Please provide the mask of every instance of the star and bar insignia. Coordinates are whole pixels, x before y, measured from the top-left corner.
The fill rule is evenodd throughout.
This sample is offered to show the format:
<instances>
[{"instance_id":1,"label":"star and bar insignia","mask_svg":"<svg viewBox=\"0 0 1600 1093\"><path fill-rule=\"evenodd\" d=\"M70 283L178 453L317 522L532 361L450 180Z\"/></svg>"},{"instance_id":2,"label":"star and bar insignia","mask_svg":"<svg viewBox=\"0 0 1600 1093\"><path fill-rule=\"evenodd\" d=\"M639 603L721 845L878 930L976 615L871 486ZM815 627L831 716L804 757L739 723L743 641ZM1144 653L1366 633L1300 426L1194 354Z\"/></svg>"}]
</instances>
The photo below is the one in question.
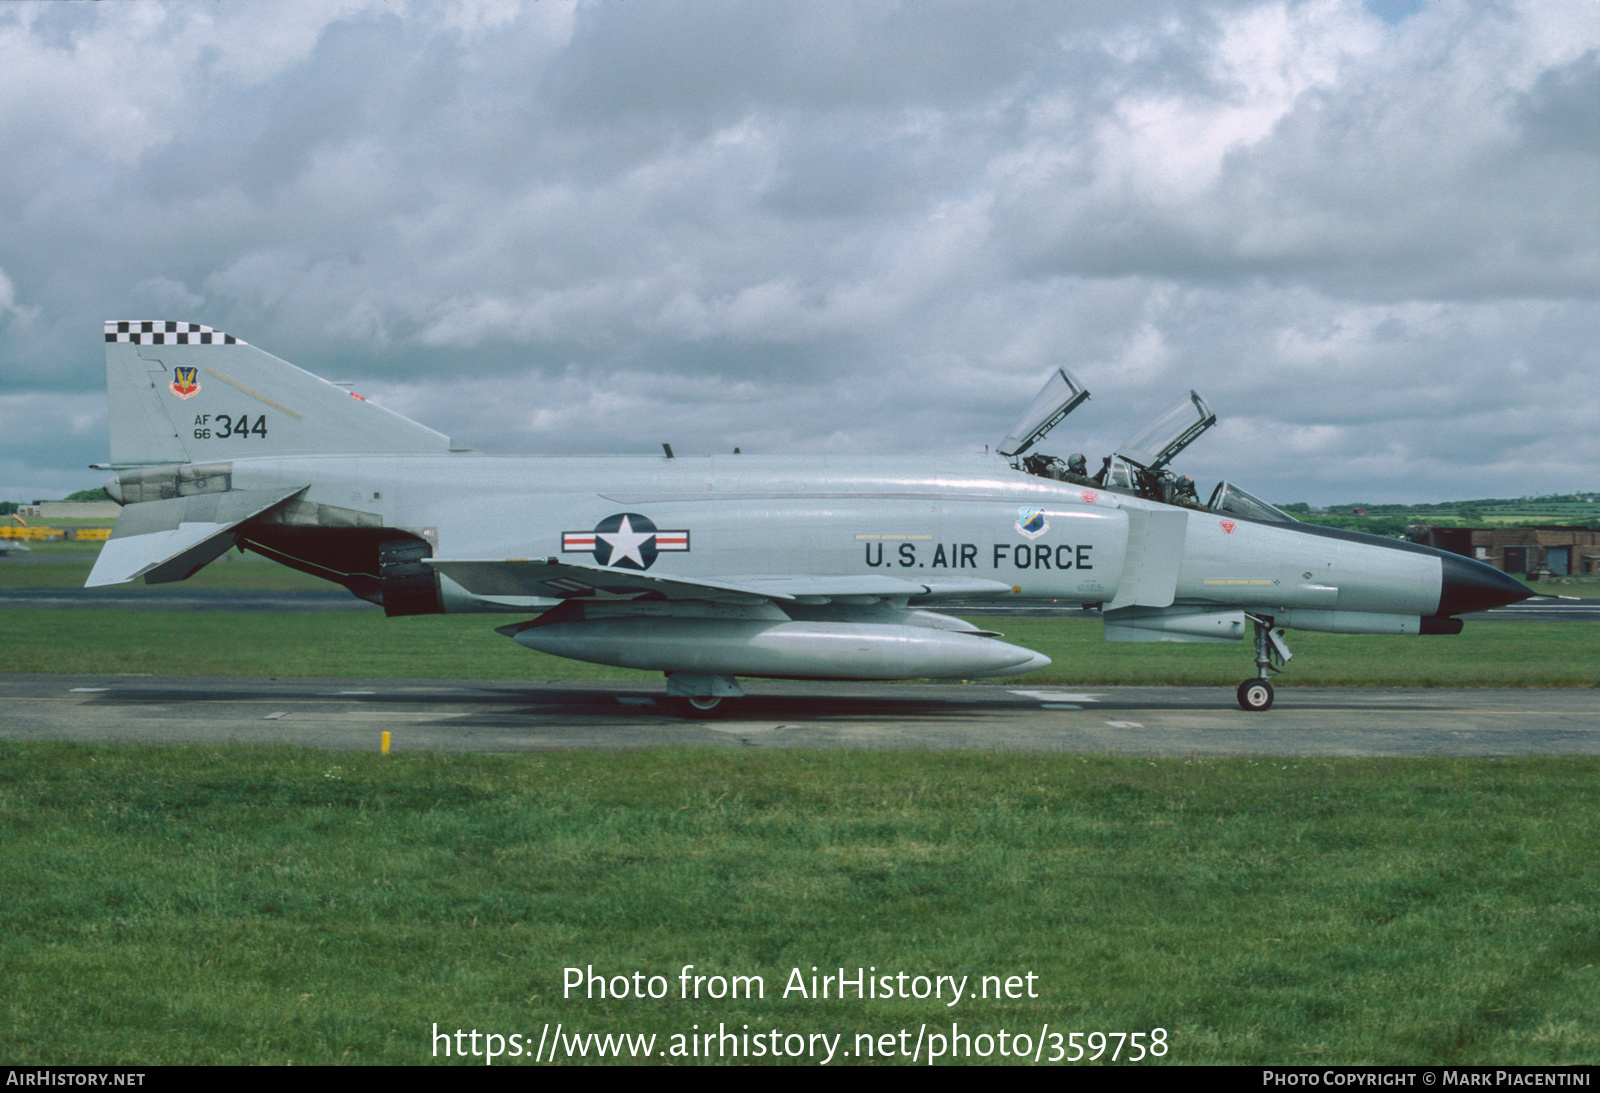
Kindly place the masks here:
<instances>
[{"instance_id":1,"label":"star and bar insignia","mask_svg":"<svg viewBox=\"0 0 1600 1093\"><path fill-rule=\"evenodd\" d=\"M562 532L562 553L590 552L599 565L612 568L647 570L654 564L659 552L690 551L690 534L688 530L660 530L648 517L635 513L624 513L610 516L600 521L592 531L572 531Z\"/></svg>"}]
</instances>

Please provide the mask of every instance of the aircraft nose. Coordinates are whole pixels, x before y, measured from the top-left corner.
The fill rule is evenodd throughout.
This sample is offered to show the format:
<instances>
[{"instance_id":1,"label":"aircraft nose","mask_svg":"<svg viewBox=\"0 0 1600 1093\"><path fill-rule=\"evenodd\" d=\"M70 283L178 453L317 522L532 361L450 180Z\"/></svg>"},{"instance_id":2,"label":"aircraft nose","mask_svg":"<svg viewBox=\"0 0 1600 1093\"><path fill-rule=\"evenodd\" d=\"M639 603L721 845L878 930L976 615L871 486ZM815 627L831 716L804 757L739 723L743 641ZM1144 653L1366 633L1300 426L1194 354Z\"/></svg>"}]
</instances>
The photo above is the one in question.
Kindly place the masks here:
<instances>
[{"instance_id":1,"label":"aircraft nose","mask_svg":"<svg viewBox=\"0 0 1600 1093\"><path fill-rule=\"evenodd\" d=\"M1490 565L1459 555L1447 552L1442 554L1443 568L1440 603L1436 615L1452 616L1464 613L1486 610L1520 601L1534 595L1522 583Z\"/></svg>"}]
</instances>

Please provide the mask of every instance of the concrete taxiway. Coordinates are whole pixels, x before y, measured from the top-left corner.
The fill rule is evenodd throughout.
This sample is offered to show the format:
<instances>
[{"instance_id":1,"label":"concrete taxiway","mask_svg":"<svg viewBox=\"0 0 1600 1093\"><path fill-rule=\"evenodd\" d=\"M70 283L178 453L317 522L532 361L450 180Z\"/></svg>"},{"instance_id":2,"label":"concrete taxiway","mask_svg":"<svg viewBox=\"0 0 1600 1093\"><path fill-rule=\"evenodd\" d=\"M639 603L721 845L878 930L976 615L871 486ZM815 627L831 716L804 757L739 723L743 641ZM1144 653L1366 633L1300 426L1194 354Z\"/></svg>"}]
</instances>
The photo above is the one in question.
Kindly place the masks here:
<instances>
[{"instance_id":1,"label":"concrete taxiway","mask_svg":"<svg viewBox=\"0 0 1600 1093\"><path fill-rule=\"evenodd\" d=\"M338 750L376 750L383 731L391 732L394 749L494 752L699 745L738 747L991 749L1191 756L1490 756L1600 754L1600 696L1593 690L1321 688L1282 686L1276 707L1265 714L1240 711L1231 689L1162 687L1034 688L1005 686L748 681L748 693L723 720L689 721L673 715L657 684L470 680L292 679L17 674L0 677L0 739L192 743L298 744Z\"/></svg>"}]
</instances>

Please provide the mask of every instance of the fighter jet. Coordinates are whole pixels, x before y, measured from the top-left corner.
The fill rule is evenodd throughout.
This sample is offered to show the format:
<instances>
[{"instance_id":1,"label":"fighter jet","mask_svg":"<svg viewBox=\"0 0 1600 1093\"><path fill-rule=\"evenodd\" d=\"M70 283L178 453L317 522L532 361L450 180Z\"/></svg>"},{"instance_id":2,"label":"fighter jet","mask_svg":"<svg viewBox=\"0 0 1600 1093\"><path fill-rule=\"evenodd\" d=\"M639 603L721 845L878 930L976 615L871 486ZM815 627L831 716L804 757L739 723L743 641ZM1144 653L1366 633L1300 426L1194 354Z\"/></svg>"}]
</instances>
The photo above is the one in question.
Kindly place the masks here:
<instances>
[{"instance_id":1,"label":"fighter jet","mask_svg":"<svg viewBox=\"0 0 1600 1093\"><path fill-rule=\"evenodd\" d=\"M183 580L234 546L337 583L395 616L465 611L522 616L497 631L529 648L584 661L666 673L666 690L687 717L717 716L742 692L737 676L836 680L1005 677L1045 668L1049 659L945 612L964 604L1045 601L1102 606L1105 636L1112 641L1238 641L1253 632L1257 673L1237 691L1244 710L1267 710L1274 700L1271 678L1289 660L1285 629L1361 634L1459 633L1459 615L1527 598L1525 586L1483 563L1421 545L1307 525L1226 481L1203 503L1167 465L1217 419L1194 392L1105 459L1093 478L1028 451L1089 396L1069 372L1059 368L997 451L943 457L691 455L600 457L489 457L213 328L186 322L113 321L104 326L111 431L108 494L124 507L87 585Z\"/></svg>"}]
</instances>

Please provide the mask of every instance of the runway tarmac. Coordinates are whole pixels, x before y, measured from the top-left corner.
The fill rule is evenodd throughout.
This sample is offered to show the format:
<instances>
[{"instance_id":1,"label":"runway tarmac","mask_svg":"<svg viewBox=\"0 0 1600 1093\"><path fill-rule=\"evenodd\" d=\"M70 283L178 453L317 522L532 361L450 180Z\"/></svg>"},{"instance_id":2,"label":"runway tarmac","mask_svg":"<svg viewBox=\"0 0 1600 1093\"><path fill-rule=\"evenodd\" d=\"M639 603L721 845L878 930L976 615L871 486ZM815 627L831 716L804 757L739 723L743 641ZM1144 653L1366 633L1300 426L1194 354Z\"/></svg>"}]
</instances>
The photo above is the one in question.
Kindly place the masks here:
<instances>
[{"instance_id":1,"label":"runway tarmac","mask_svg":"<svg viewBox=\"0 0 1600 1093\"><path fill-rule=\"evenodd\" d=\"M1277 705L1266 714L1240 711L1231 689L1163 687L1033 688L992 685L746 681L748 694L725 720L691 721L674 716L657 684L525 681L235 678L18 674L0 676L0 738L175 743L290 743L337 750L377 750L383 730L392 733L393 749L492 752L703 745L727 747L984 749L1189 756L1491 756L1600 754L1600 697L1592 690L1473 689L1279 688Z\"/></svg>"}]
</instances>

